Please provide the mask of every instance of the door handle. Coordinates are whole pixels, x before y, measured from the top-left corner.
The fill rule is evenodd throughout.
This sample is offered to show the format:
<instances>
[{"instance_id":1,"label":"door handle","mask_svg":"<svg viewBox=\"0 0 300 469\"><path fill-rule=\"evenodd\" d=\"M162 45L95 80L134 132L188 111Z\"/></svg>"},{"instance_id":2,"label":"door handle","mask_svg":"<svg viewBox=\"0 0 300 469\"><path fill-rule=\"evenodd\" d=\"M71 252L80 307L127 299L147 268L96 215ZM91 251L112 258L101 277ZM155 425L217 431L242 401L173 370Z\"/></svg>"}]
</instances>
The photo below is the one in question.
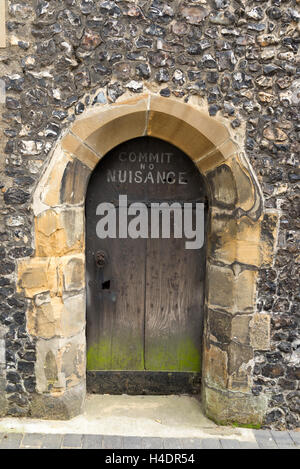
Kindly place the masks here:
<instances>
[{"instance_id":1,"label":"door handle","mask_svg":"<svg viewBox=\"0 0 300 469\"><path fill-rule=\"evenodd\" d=\"M101 269L104 268L107 263L107 256L105 252L103 251L97 251L94 256L97 267Z\"/></svg>"}]
</instances>

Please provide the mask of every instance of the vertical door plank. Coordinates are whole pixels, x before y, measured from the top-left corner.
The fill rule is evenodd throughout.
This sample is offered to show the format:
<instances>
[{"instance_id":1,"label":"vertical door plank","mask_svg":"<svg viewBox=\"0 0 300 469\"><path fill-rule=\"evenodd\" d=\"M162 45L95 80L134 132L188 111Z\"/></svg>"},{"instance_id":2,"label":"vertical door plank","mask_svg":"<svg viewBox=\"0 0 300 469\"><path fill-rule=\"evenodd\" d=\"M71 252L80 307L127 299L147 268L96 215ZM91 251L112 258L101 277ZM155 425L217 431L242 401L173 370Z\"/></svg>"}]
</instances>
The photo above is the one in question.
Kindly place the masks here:
<instances>
[{"instance_id":1,"label":"vertical door plank","mask_svg":"<svg viewBox=\"0 0 300 469\"><path fill-rule=\"evenodd\" d=\"M95 223L86 231L89 239L89 246L87 250L87 301L88 305L87 332L87 370L144 370L144 326L145 256L146 240L142 239L135 240L129 239L108 239L100 240L95 235ZM107 254L108 263L103 270L98 268L94 259L95 253L100 250Z\"/></svg>"},{"instance_id":2,"label":"vertical door plank","mask_svg":"<svg viewBox=\"0 0 300 469\"><path fill-rule=\"evenodd\" d=\"M198 250L185 250L185 239L173 239L148 239L147 250L146 285L145 339L145 370L186 371L201 371L201 349L202 335L205 257L204 249Z\"/></svg>"}]
</instances>

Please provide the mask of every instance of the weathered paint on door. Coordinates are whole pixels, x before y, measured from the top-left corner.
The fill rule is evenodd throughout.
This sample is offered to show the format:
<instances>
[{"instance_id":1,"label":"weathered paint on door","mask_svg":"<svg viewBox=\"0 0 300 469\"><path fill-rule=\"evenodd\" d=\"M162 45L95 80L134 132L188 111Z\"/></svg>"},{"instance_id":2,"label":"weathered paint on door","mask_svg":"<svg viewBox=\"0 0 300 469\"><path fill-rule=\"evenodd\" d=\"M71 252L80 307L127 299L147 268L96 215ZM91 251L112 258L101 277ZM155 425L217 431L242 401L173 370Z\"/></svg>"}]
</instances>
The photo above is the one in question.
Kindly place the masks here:
<instances>
[{"instance_id":1,"label":"weathered paint on door","mask_svg":"<svg viewBox=\"0 0 300 469\"><path fill-rule=\"evenodd\" d=\"M205 247L197 250L185 249L186 238L175 238L172 229L170 239L132 238L114 238L99 239L96 234L96 226L100 216L95 215L99 203L110 202L115 208L118 221L119 211L119 195L127 195L129 205L134 202L142 202L147 205L149 218L149 233L151 229L151 202L178 202L182 205L187 202L202 202L206 201L204 182L200 174L190 159L177 148L166 142L150 137L142 137L127 142L115 148L101 160L91 177L88 188L86 202L86 257L87 303L87 370L119 370L185 372L199 372L201 367L201 339L202 335L205 259ZM101 263L97 262L97 253L103 256Z\"/></svg>"}]
</instances>

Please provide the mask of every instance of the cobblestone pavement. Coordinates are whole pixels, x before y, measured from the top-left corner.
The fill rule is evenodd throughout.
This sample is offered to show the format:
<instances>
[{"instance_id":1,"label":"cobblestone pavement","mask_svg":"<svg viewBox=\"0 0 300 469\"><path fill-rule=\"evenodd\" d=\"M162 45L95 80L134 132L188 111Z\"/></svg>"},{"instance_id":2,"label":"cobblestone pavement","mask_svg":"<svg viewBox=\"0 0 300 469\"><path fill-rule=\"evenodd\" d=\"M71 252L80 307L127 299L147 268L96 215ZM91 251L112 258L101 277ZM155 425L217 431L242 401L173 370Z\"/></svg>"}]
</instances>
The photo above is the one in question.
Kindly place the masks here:
<instances>
[{"instance_id":1,"label":"cobblestone pavement","mask_svg":"<svg viewBox=\"0 0 300 469\"><path fill-rule=\"evenodd\" d=\"M205 439L196 439L186 438L182 439L174 438L165 438L143 437L73 434L9 433L0 433L0 449L300 449L300 432L285 431L256 430L254 433L256 442L250 441L242 441L235 439L209 438Z\"/></svg>"}]
</instances>

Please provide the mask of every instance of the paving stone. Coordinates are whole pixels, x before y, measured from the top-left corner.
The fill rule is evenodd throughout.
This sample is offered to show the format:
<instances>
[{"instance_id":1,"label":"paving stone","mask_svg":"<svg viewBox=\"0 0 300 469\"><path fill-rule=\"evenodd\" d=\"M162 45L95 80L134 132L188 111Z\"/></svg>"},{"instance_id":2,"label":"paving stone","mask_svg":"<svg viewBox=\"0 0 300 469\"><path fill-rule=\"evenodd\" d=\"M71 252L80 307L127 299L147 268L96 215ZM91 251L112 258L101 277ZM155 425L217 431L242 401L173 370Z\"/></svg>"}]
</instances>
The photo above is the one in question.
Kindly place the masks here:
<instances>
[{"instance_id":1,"label":"paving stone","mask_svg":"<svg viewBox=\"0 0 300 469\"><path fill-rule=\"evenodd\" d=\"M201 439L186 438L181 440L183 449L201 449L202 447L201 443Z\"/></svg>"},{"instance_id":2,"label":"paving stone","mask_svg":"<svg viewBox=\"0 0 300 469\"><path fill-rule=\"evenodd\" d=\"M140 437L124 437L123 441L124 449L141 449L142 447L142 438Z\"/></svg>"},{"instance_id":3,"label":"paving stone","mask_svg":"<svg viewBox=\"0 0 300 469\"><path fill-rule=\"evenodd\" d=\"M66 434L63 439L62 446L62 448L78 448L78 449L82 447L82 443L83 435L75 434Z\"/></svg>"},{"instance_id":4,"label":"paving stone","mask_svg":"<svg viewBox=\"0 0 300 469\"><path fill-rule=\"evenodd\" d=\"M82 448L85 449L102 449L102 436L100 435L84 435L83 438L83 443Z\"/></svg>"},{"instance_id":5,"label":"paving stone","mask_svg":"<svg viewBox=\"0 0 300 469\"><path fill-rule=\"evenodd\" d=\"M240 444L238 440L228 439L221 439L220 441L223 449L240 449Z\"/></svg>"},{"instance_id":6,"label":"paving stone","mask_svg":"<svg viewBox=\"0 0 300 469\"><path fill-rule=\"evenodd\" d=\"M276 443L278 447L283 449L296 447L293 440L290 435L288 431L271 431L272 436Z\"/></svg>"},{"instance_id":7,"label":"paving stone","mask_svg":"<svg viewBox=\"0 0 300 469\"><path fill-rule=\"evenodd\" d=\"M21 448L41 448L45 435L41 434L25 434L21 444Z\"/></svg>"},{"instance_id":8,"label":"paving stone","mask_svg":"<svg viewBox=\"0 0 300 469\"><path fill-rule=\"evenodd\" d=\"M11 433L4 435L0 443L0 449L18 449L22 440L23 436L23 434Z\"/></svg>"},{"instance_id":9,"label":"paving stone","mask_svg":"<svg viewBox=\"0 0 300 469\"><path fill-rule=\"evenodd\" d=\"M211 438L207 438L209 439L203 439L201 445L202 445L202 449L222 449L221 444L219 439Z\"/></svg>"},{"instance_id":10,"label":"paving stone","mask_svg":"<svg viewBox=\"0 0 300 469\"><path fill-rule=\"evenodd\" d=\"M296 445L300 447L300 432L290 431L289 433L292 439Z\"/></svg>"},{"instance_id":11,"label":"paving stone","mask_svg":"<svg viewBox=\"0 0 300 469\"><path fill-rule=\"evenodd\" d=\"M176 438L166 438L168 439L164 439L164 448L167 449L182 449L182 442L180 439Z\"/></svg>"},{"instance_id":12,"label":"paving stone","mask_svg":"<svg viewBox=\"0 0 300 469\"><path fill-rule=\"evenodd\" d=\"M226 439L208 438L204 439L194 438L185 438L181 439L177 438L137 437L128 437L90 434L86 435L72 434L33 434L0 433L0 449L35 449L39 448L46 449L72 448L93 449L168 449L276 449L295 449L300 448L300 433L292 431L254 430L256 441L240 441L236 439Z\"/></svg>"},{"instance_id":13,"label":"paving stone","mask_svg":"<svg viewBox=\"0 0 300 469\"><path fill-rule=\"evenodd\" d=\"M63 436L64 435L58 434L46 434L42 444L42 449L60 449L61 447Z\"/></svg>"},{"instance_id":14,"label":"paving stone","mask_svg":"<svg viewBox=\"0 0 300 469\"><path fill-rule=\"evenodd\" d=\"M276 449L278 448L274 440L273 440L271 432L268 430L258 430L255 432L255 436L257 441L260 448L265 449Z\"/></svg>"},{"instance_id":15,"label":"paving stone","mask_svg":"<svg viewBox=\"0 0 300 469\"><path fill-rule=\"evenodd\" d=\"M260 449L258 444L255 442L247 442L243 441L241 442L240 443L240 449Z\"/></svg>"},{"instance_id":16,"label":"paving stone","mask_svg":"<svg viewBox=\"0 0 300 469\"><path fill-rule=\"evenodd\" d=\"M163 439L161 438L150 437L148 438L142 438L142 448L147 449L163 449Z\"/></svg>"},{"instance_id":17,"label":"paving stone","mask_svg":"<svg viewBox=\"0 0 300 469\"><path fill-rule=\"evenodd\" d=\"M105 435L103 438L102 444L104 449L122 449L123 447L123 437L119 436L115 436Z\"/></svg>"}]
</instances>

